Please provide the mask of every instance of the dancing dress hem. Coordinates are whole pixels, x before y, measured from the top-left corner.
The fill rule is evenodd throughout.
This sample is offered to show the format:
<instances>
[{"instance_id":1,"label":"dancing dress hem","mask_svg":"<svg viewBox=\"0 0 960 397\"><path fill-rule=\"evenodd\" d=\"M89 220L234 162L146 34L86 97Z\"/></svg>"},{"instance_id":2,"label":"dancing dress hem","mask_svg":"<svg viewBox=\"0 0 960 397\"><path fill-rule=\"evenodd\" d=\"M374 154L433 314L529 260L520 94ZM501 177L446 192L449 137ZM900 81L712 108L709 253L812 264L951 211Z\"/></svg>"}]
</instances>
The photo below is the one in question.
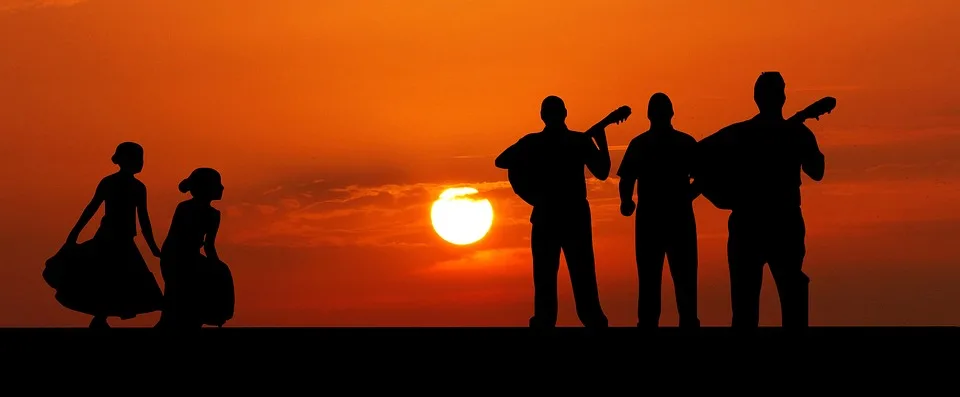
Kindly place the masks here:
<instances>
[{"instance_id":1,"label":"dancing dress hem","mask_svg":"<svg viewBox=\"0 0 960 397\"><path fill-rule=\"evenodd\" d=\"M55 289L55 298L61 305L71 310L95 316L115 316L127 319L161 309L163 295L154 275L149 269L133 238L115 239L98 236L81 244L65 247L47 261L43 275L49 286Z\"/></svg>"},{"instance_id":2,"label":"dancing dress hem","mask_svg":"<svg viewBox=\"0 0 960 397\"><path fill-rule=\"evenodd\" d=\"M168 325L192 327L206 325L222 327L227 321L231 320L234 314L235 300L234 281L228 265L197 253L171 257L166 257L161 260L161 268L166 288L164 312L165 321Z\"/></svg>"}]
</instances>

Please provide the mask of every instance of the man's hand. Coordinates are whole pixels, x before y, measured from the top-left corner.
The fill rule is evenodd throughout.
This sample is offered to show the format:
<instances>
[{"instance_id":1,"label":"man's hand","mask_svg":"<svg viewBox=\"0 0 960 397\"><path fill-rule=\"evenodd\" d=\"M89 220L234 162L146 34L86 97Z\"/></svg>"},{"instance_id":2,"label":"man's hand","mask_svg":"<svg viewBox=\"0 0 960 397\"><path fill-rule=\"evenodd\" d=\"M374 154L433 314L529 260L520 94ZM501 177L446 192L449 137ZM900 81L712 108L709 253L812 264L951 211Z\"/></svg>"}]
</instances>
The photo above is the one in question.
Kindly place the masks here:
<instances>
[{"instance_id":1,"label":"man's hand","mask_svg":"<svg viewBox=\"0 0 960 397\"><path fill-rule=\"evenodd\" d=\"M623 216L628 217L634 213L636 206L633 200L622 200L621 202L620 211Z\"/></svg>"}]
</instances>

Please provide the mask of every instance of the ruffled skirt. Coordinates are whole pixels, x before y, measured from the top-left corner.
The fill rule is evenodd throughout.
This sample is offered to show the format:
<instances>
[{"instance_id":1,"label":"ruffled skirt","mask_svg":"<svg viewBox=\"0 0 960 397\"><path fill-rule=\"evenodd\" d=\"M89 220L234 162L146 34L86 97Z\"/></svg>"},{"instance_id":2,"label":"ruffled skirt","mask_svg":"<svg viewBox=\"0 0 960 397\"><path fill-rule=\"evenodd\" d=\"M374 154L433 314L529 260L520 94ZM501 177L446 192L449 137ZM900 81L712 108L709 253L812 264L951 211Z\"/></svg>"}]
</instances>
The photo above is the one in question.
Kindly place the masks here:
<instances>
[{"instance_id":1,"label":"ruffled skirt","mask_svg":"<svg viewBox=\"0 0 960 397\"><path fill-rule=\"evenodd\" d=\"M221 327L233 317L235 302L234 282L231 271L225 263L211 259L198 253L166 257L161 260L161 269L165 286L163 313L158 326L162 328L196 328L206 325Z\"/></svg>"},{"instance_id":2,"label":"ruffled skirt","mask_svg":"<svg viewBox=\"0 0 960 397\"><path fill-rule=\"evenodd\" d=\"M149 269L133 239L115 239L100 237L94 238L78 245L66 246L46 262L43 276L48 285L55 289L55 297L60 304L69 309L94 316L117 316L127 320L138 315L160 310L163 298L161 290L154 275Z\"/></svg>"}]
</instances>

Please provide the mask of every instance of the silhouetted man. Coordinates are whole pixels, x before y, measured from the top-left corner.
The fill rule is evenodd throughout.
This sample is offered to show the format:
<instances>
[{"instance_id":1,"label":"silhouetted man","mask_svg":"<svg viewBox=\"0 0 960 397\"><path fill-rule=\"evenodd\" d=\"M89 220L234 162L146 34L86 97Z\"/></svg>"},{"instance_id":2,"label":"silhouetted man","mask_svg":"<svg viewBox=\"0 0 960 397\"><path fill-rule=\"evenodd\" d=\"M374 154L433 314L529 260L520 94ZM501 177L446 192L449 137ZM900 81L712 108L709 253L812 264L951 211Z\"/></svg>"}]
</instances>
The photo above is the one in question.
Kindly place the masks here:
<instances>
[{"instance_id":1,"label":"silhouetted man","mask_svg":"<svg viewBox=\"0 0 960 397\"><path fill-rule=\"evenodd\" d=\"M623 120L629 115L629 108L623 107L612 113L585 133L574 132L568 129L565 123L567 113L563 102L559 97L551 96L544 99L541 108L541 118L545 125L542 132L528 134L498 156L495 163L498 168L508 169L514 190L533 207L531 217L532 229L531 238L535 294L535 312L530 321L530 327L555 327L557 319L557 279L561 250L565 256L573 290L578 317L585 327L605 327L609 324L600 304L596 277L592 235L592 225L584 172L585 165L598 180L605 180L608 176L611 165L604 129L609 124Z\"/></svg>"},{"instance_id":2,"label":"silhouetted man","mask_svg":"<svg viewBox=\"0 0 960 397\"><path fill-rule=\"evenodd\" d=\"M732 145L731 153L725 154L730 162L732 200L730 207L728 250L734 327L757 328L759 321L759 302L764 264L769 264L780 298L783 328L808 327L809 277L801 270L805 252L805 227L800 206L800 169L815 181L820 181L824 174L824 156L820 151L814 134L800 122L784 119L782 109L785 102L785 83L779 72L764 72L756 82L753 96L760 113L748 120L727 127L717 134L726 134Z\"/></svg>"},{"instance_id":3,"label":"silhouetted man","mask_svg":"<svg viewBox=\"0 0 960 397\"><path fill-rule=\"evenodd\" d=\"M664 257L669 261L670 271L674 283L680 327L700 327L697 312L697 279L698 263L696 226L692 202L699 194L691 184L691 174L697 141L689 135L674 129L671 123L674 112L670 99L664 93L656 93L650 99L648 109L650 129L630 141L618 171L622 215L630 217L636 209L635 234L635 248L639 282L638 327L658 327L661 310L661 288ZM637 204L633 200L635 186L637 191Z\"/></svg>"}]
</instances>

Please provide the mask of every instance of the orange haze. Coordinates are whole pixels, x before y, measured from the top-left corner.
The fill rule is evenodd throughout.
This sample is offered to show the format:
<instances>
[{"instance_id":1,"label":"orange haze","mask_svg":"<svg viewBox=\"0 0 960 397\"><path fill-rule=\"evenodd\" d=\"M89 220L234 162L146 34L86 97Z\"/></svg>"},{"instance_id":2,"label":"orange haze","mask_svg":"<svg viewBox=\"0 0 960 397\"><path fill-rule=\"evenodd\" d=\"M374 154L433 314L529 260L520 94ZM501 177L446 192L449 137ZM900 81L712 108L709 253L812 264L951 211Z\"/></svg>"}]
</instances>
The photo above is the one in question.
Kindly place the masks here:
<instances>
[{"instance_id":1,"label":"orange haze","mask_svg":"<svg viewBox=\"0 0 960 397\"><path fill-rule=\"evenodd\" d=\"M234 325L524 326L533 309L529 245L529 209L514 197L492 158L522 135L539 129L538 106L544 95L556 94L567 100L570 127L583 130L621 104L632 105L635 114L626 123L607 129L617 167L625 144L646 128L645 107L650 94L662 90L675 101L675 126L699 139L723 126L753 116L752 85L761 71L780 70L788 83L787 115L825 95L839 98L836 112L809 123L827 157L826 179L818 184L804 178L803 197L808 229L807 270L812 279L811 321L815 325L931 325L960 323L960 255L952 246L960 236L960 46L960 5L952 1L927 0L910 5L889 1L717 1L427 0L405 1L221 0L0 0L0 176L0 326L85 326L90 318L61 308L40 276L43 263L61 245L101 177L115 171L109 160L116 143L131 139L145 146L149 208L161 242L180 194L175 185L196 166L220 169L226 187L219 253L233 268L238 296ZM635 325L637 287L631 219L619 216L615 178L591 184L601 300L613 325ZM729 288L724 251L726 214L700 198L695 202L700 233L700 314L704 325L729 325ZM445 186L472 185L495 204L495 225L482 242L461 248L442 241L429 226L429 205ZM778 301L768 272L763 293L762 324L779 325ZM566 270L560 270L561 324L577 325ZM663 325L676 324L672 287L665 271ZM114 324L153 325L155 313ZM160 265L138 241L158 279ZM83 235L91 236L99 216Z\"/></svg>"}]
</instances>

